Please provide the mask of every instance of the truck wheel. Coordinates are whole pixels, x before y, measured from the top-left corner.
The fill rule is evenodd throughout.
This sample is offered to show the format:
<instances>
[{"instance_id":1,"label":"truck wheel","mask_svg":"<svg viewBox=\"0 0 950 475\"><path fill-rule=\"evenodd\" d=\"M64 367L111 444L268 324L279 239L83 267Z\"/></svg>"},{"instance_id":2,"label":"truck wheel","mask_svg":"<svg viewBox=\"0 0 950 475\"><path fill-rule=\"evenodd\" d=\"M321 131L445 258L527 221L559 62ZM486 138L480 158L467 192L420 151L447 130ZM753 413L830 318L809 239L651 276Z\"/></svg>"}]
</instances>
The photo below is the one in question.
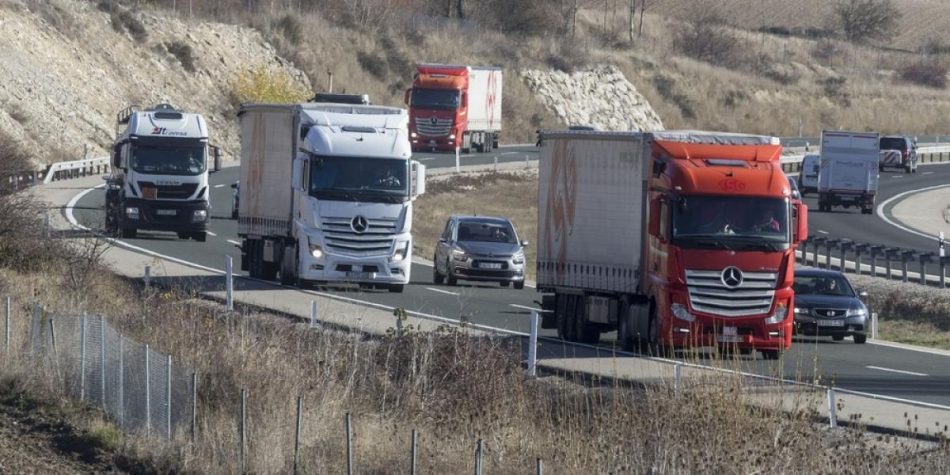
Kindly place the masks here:
<instances>
[{"instance_id":1,"label":"truck wheel","mask_svg":"<svg viewBox=\"0 0 950 475\"><path fill-rule=\"evenodd\" d=\"M404 288L404 284L392 284L387 286L388 291L391 293L403 293Z\"/></svg>"},{"instance_id":2,"label":"truck wheel","mask_svg":"<svg viewBox=\"0 0 950 475\"><path fill-rule=\"evenodd\" d=\"M206 242L207 234L206 232L197 232L199 233L195 233L191 236L195 241L200 242Z\"/></svg>"},{"instance_id":3,"label":"truck wheel","mask_svg":"<svg viewBox=\"0 0 950 475\"><path fill-rule=\"evenodd\" d=\"M433 282L438 285L442 284L446 277L440 273L437 267L437 262L435 258L433 260Z\"/></svg>"},{"instance_id":4,"label":"truck wheel","mask_svg":"<svg viewBox=\"0 0 950 475\"><path fill-rule=\"evenodd\" d=\"M911 173L911 169L910 165L908 165L903 168L905 168L905 172L906 174L910 174Z\"/></svg>"},{"instance_id":5,"label":"truck wheel","mask_svg":"<svg viewBox=\"0 0 950 475\"><path fill-rule=\"evenodd\" d=\"M493 148L494 139L492 134L487 134L485 135L485 139L484 146L485 152L489 153L492 152Z\"/></svg>"},{"instance_id":6,"label":"truck wheel","mask_svg":"<svg viewBox=\"0 0 950 475\"><path fill-rule=\"evenodd\" d=\"M263 262L262 260L261 279L268 280L272 281L277 279L278 272L278 268L277 264L273 263Z\"/></svg>"},{"instance_id":7,"label":"truck wheel","mask_svg":"<svg viewBox=\"0 0 950 475\"><path fill-rule=\"evenodd\" d=\"M576 341L589 344L595 344L599 342L601 334L599 324L592 323L587 321L585 301L583 296L575 297L577 304L577 311L574 312L574 324L576 327Z\"/></svg>"},{"instance_id":8,"label":"truck wheel","mask_svg":"<svg viewBox=\"0 0 950 475\"><path fill-rule=\"evenodd\" d=\"M575 315L577 306L576 302L578 299L572 295L558 296L564 301L563 306L558 306L559 313L557 317L558 319L558 335L563 340L571 342L576 341L576 334Z\"/></svg>"},{"instance_id":9,"label":"truck wheel","mask_svg":"<svg viewBox=\"0 0 950 475\"><path fill-rule=\"evenodd\" d=\"M289 268L286 262L286 259L281 259L282 264L279 272L280 282L283 285L295 285L298 281L297 271L299 268L299 254L297 256L296 247L285 247L283 251L285 253L289 252L293 253L294 257L292 266L294 268Z\"/></svg>"},{"instance_id":10,"label":"truck wheel","mask_svg":"<svg viewBox=\"0 0 950 475\"><path fill-rule=\"evenodd\" d=\"M781 355L781 350L760 350L761 354L762 352L763 359L768 360L778 360Z\"/></svg>"},{"instance_id":11,"label":"truck wheel","mask_svg":"<svg viewBox=\"0 0 950 475\"><path fill-rule=\"evenodd\" d=\"M178 238L181 239L189 239L190 237L190 235L188 233L184 232L179 232L177 233L176 233Z\"/></svg>"},{"instance_id":12,"label":"truck wheel","mask_svg":"<svg viewBox=\"0 0 950 475\"><path fill-rule=\"evenodd\" d=\"M635 346L635 341L630 322L632 310L632 305L627 304L624 311L621 314L618 320L617 340L619 345L623 351L633 351Z\"/></svg>"},{"instance_id":13,"label":"truck wheel","mask_svg":"<svg viewBox=\"0 0 950 475\"><path fill-rule=\"evenodd\" d=\"M137 235L137 229L133 228L122 228L121 231L121 237L124 238L128 239L135 238Z\"/></svg>"},{"instance_id":14,"label":"truck wheel","mask_svg":"<svg viewBox=\"0 0 950 475\"><path fill-rule=\"evenodd\" d=\"M521 281L515 281L514 284L514 289L519 290L520 290L524 289L525 283L523 280Z\"/></svg>"},{"instance_id":15,"label":"truck wheel","mask_svg":"<svg viewBox=\"0 0 950 475\"><path fill-rule=\"evenodd\" d=\"M832 338L833 341L843 341L844 339L844 335L840 335L833 335Z\"/></svg>"},{"instance_id":16,"label":"truck wheel","mask_svg":"<svg viewBox=\"0 0 950 475\"><path fill-rule=\"evenodd\" d=\"M879 172L883 172L884 171L884 167L883 165L879 165Z\"/></svg>"}]
</instances>

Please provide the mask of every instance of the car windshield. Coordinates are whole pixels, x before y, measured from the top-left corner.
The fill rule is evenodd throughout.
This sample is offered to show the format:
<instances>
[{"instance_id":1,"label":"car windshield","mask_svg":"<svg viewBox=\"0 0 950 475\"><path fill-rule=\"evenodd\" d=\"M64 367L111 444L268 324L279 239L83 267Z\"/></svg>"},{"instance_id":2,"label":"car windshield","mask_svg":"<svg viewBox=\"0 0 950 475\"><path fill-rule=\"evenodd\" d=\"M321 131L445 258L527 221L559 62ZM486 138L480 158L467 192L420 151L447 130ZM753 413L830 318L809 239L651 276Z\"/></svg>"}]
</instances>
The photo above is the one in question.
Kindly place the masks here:
<instances>
[{"instance_id":1,"label":"car windshield","mask_svg":"<svg viewBox=\"0 0 950 475\"><path fill-rule=\"evenodd\" d=\"M191 145L169 146L168 145L158 146L138 145L133 148L131 160L131 166L135 171L148 174L169 175L197 175L205 172L207 165L204 145Z\"/></svg>"},{"instance_id":2,"label":"car windshield","mask_svg":"<svg viewBox=\"0 0 950 475\"><path fill-rule=\"evenodd\" d=\"M778 246L788 245L790 241L788 206L785 199L723 196L682 196L673 205L672 233L674 244L686 247L723 247L735 250L761 247L776 251Z\"/></svg>"},{"instance_id":3,"label":"car windshield","mask_svg":"<svg viewBox=\"0 0 950 475\"><path fill-rule=\"evenodd\" d=\"M509 223L495 222L469 221L463 221L459 223L457 240L461 242L469 242L473 241L484 242L513 243L517 242L513 228Z\"/></svg>"},{"instance_id":4,"label":"car windshield","mask_svg":"<svg viewBox=\"0 0 950 475\"><path fill-rule=\"evenodd\" d=\"M794 281L793 290L796 294L805 295L847 296L854 296L853 290L847 280L842 276L831 275L823 276L807 276L796 275Z\"/></svg>"},{"instance_id":5,"label":"car windshield","mask_svg":"<svg viewBox=\"0 0 950 475\"><path fill-rule=\"evenodd\" d=\"M884 137L880 139L880 149L885 150L900 150L902 151L906 150L906 142L903 138L893 137Z\"/></svg>"},{"instance_id":6,"label":"car windshield","mask_svg":"<svg viewBox=\"0 0 950 475\"><path fill-rule=\"evenodd\" d=\"M355 201L400 202L408 199L409 183L409 160L378 158L313 156L310 161L310 195L323 199L342 199Z\"/></svg>"},{"instance_id":7,"label":"car windshield","mask_svg":"<svg viewBox=\"0 0 950 475\"><path fill-rule=\"evenodd\" d=\"M460 103L460 94L458 90L444 89L430 89L414 88L411 97L411 105L413 108L430 109L438 109L453 110L458 108Z\"/></svg>"}]
</instances>

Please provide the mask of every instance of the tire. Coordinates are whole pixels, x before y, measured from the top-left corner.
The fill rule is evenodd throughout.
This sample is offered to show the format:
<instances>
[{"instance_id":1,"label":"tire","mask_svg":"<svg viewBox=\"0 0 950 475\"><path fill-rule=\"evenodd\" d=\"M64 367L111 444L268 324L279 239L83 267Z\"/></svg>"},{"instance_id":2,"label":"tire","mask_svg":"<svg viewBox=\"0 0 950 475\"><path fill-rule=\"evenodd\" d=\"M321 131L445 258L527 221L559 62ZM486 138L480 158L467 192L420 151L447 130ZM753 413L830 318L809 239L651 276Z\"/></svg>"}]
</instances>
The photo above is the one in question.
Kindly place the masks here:
<instances>
[{"instance_id":1,"label":"tire","mask_svg":"<svg viewBox=\"0 0 950 475\"><path fill-rule=\"evenodd\" d=\"M279 272L279 277L281 285L297 285L300 280L297 275L297 269L299 269L299 256L295 247L285 247L283 252L294 252L295 255L294 260L294 267L293 271L288 271L288 269L281 268ZM282 263L283 259L281 259Z\"/></svg>"},{"instance_id":2,"label":"tire","mask_svg":"<svg viewBox=\"0 0 950 475\"><path fill-rule=\"evenodd\" d=\"M905 168L905 172L906 174L910 174L911 172L911 167L908 165L903 168Z\"/></svg>"},{"instance_id":3,"label":"tire","mask_svg":"<svg viewBox=\"0 0 950 475\"><path fill-rule=\"evenodd\" d=\"M277 279L278 273L278 268L277 264L273 263L262 262L262 272L261 279L272 281Z\"/></svg>"},{"instance_id":4,"label":"tire","mask_svg":"<svg viewBox=\"0 0 950 475\"><path fill-rule=\"evenodd\" d=\"M762 352L763 359L768 360L778 360L780 357L782 352L779 350L760 350L761 354Z\"/></svg>"},{"instance_id":5,"label":"tire","mask_svg":"<svg viewBox=\"0 0 950 475\"><path fill-rule=\"evenodd\" d=\"M570 342L577 342L577 327L576 322L577 298L572 295L560 296L564 299L563 310L557 315L558 323L559 337L563 340Z\"/></svg>"},{"instance_id":6,"label":"tire","mask_svg":"<svg viewBox=\"0 0 950 475\"><path fill-rule=\"evenodd\" d=\"M402 284L392 284L387 286L387 290L391 293L403 293L404 289L404 285Z\"/></svg>"},{"instance_id":7,"label":"tire","mask_svg":"<svg viewBox=\"0 0 950 475\"><path fill-rule=\"evenodd\" d=\"M843 341L844 339L844 335L833 335L832 337L833 341Z\"/></svg>"},{"instance_id":8,"label":"tire","mask_svg":"<svg viewBox=\"0 0 950 475\"><path fill-rule=\"evenodd\" d=\"M858 334L853 334L853 339L855 344L865 344L867 340L867 335L862 333Z\"/></svg>"},{"instance_id":9,"label":"tire","mask_svg":"<svg viewBox=\"0 0 950 475\"><path fill-rule=\"evenodd\" d=\"M651 304L649 313L646 336L641 343L646 345L640 351L651 355L661 357L666 356L666 351L662 344L660 337L660 333L658 320L656 313L655 305Z\"/></svg>"},{"instance_id":10,"label":"tire","mask_svg":"<svg viewBox=\"0 0 950 475\"><path fill-rule=\"evenodd\" d=\"M501 281L500 284L501 287L506 287L506 288L510 286L511 284L511 282L509 281Z\"/></svg>"},{"instance_id":11,"label":"tire","mask_svg":"<svg viewBox=\"0 0 950 475\"><path fill-rule=\"evenodd\" d=\"M137 234L137 229L133 228L122 228L120 231L121 237L127 239L136 238Z\"/></svg>"},{"instance_id":12,"label":"tire","mask_svg":"<svg viewBox=\"0 0 950 475\"><path fill-rule=\"evenodd\" d=\"M446 282L448 286L457 286L458 282L457 278L453 274L449 265L448 260L446 263Z\"/></svg>"},{"instance_id":13,"label":"tire","mask_svg":"<svg viewBox=\"0 0 950 475\"><path fill-rule=\"evenodd\" d=\"M199 233L195 233L191 236L195 241L200 242L206 242L207 237L207 233L205 232L197 232Z\"/></svg>"},{"instance_id":14,"label":"tire","mask_svg":"<svg viewBox=\"0 0 950 475\"><path fill-rule=\"evenodd\" d=\"M629 319L630 319L631 305L625 305L625 314L621 314L618 321L617 338L619 345L623 351L634 351L636 342L633 334L631 331Z\"/></svg>"},{"instance_id":15,"label":"tire","mask_svg":"<svg viewBox=\"0 0 950 475\"><path fill-rule=\"evenodd\" d=\"M231 217L232 219L237 220L239 216L239 214L237 210L232 210Z\"/></svg>"},{"instance_id":16,"label":"tire","mask_svg":"<svg viewBox=\"0 0 950 475\"><path fill-rule=\"evenodd\" d=\"M884 171L884 167L883 165L879 165L879 172L883 172Z\"/></svg>"},{"instance_id":17,"label":"tire","mask_svg":"<svg viewBox=\"0 0 950 475\"><path fill-rule=\"evenodd\" d=\"M176 233L178 238L181 239L190 239L191 236L188 233L184 232L180 232Z\"/></svg>"},{"instance_id":18,"label":"tire","mask_svg":"<svg viewBox=\"0 0 950 475\"><path fill-rule=\"evenodd\" d=\"M524 289L525 285L524 281L515 281L513 285L515 290L520 290Z\"/></svg>"},{"instance_id":19,"label":"tire","mask_svg":"<svg viewBox=\"0 0 950 475\"><path fill-rule=\"evenodd\" d=\"M438 270L435 258L433 260L433 281L435 285L440 285L445 281L445 276L441 274Z\"/></svg>"}]
</instances>

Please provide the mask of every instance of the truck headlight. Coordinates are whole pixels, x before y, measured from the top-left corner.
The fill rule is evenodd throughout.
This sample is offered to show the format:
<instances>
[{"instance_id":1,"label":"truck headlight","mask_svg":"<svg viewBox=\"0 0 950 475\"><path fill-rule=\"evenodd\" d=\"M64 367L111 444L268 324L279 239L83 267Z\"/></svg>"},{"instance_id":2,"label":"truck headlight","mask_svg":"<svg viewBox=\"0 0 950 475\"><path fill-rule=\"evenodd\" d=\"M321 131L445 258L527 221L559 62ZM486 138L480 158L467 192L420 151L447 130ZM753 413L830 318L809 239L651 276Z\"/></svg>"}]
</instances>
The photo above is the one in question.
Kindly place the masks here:
<instances>
[{"instance_id":1,"label":"truck headlight","mask_svg":"<svg viewBox=\"0 0 950 475\"><path fill-rule=\"evenodd\" d=\"M126 207L125 209L125 213L128 218L133 219L139 219L139 209L136 207Z\"/></svg>"},{"instance_id":2,"label":"truck headlight","mask_svg":"<svg viewBox=\"0 0 950 475\"><path fill-rule=\"evenodd\" d=\"M192 218L192 222L204 222L207 218L207 210L195 210L193 213Z\"/></svg>"},{"instance_id":3,"label":"truck headlight","mask_svg":"<svg viewBox=\"0 0 950 475\"><path fill-rule=\"evenodd\" d=\"M454 140L456 137L457 136L453 133L454 134L451 134L447 137L451 140Z\"/></svg>"},{"instance_id":4,"label":"truck headlight","mask_svg":"<svg viewBox=\"0 0 950 475\"><path fill-rule=\"evenodd\" d=\"M395 252L393 256L393 262L400 262L404 260L408 254L410 242L406 242L402 248L398 248Z\"/></svg>"},{"instance_id":5,"label":"truck headlight","mask_svg":"<svg viewBox=\"0 0 950 475\"><path fill-rule=\"evenodd\" d=\"M324 253L321 246L316 244L311 243L309 246L312 257L316 259L320 259L324 257Z\"/></svg>"},{"instance_id":6,"label":"truck headlight","mask_svg":"<svg viewBox=\"0 0 950 475\"><path fill-rule=\"evenodd\" d=\"M867 312L865 308L852 308L847 311L846 316L847 317L857 317L866 316Z\"/></svg>"},{"instance_id":7,"label":"truck headlight","mask_svg":"<svg viewBox=\"0 0 950 475\"><path fill-rule=\"evenodd\" d=\"M411 138L417 138L418 136L419 135L415 132L411 132L410 135Z\"/></svg>"},{"instance_id":8,"label":"truck headlight","mask_svg":"<svg viewBox=\"0 0 950 475\"><path fill-rule=\"evenodd\" d=\"M784 321L787 315L787 308L783 305L779 305L776 309L774 313L769 317L765 319L765 324L776 324L780 323Z\"/></svg>"},{"instance_id":9,"label":"truck headlight","mask_svg":"<svg viewBox=\"0 0 950 475\"><path fill-rule=\"evenodd\" d=\"M465 262L468 258L465 252L461 250L457 249L453 249L452 254L453 260L461 262Z\"/></svg>"},{"instance_id":10,"label":"truck headlight","mask_svg":"<svg viewBox=\"0 0 950 475\"><path fill-rule=\"evenodd\" d=\"M684 321L691 322L695 320L695 317L690 313L685 305L677 303L673 303L671 306L671 310L673 314L676 318Z\"/></svg>"}]
</instances>

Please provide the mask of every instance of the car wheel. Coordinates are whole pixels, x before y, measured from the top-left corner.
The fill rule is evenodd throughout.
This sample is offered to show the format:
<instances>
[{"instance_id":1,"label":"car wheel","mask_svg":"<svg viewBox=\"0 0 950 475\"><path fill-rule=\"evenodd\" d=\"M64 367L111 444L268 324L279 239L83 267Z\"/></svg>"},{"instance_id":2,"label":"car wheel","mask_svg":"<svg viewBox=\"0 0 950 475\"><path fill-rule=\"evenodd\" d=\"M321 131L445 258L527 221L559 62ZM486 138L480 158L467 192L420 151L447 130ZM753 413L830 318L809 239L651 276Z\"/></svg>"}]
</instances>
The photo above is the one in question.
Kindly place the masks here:
<instances>
[{"instance_id":1,"label":"car wheel","mask_svg":"<svg viewBox=\"0 0 950 475\"><path fill-rule=\"evenodd\" d=\"M402 284L392 284L387 286L388 291L391 293L403 293L404 289L404 285Z\"/></svg>"},{"instance_id":2,"label":"car wheel","mask_svg":"<svg viewBox=\"0 0 950 475\"><path fill-rule=\"evenodd\" d=\"M195 241L200 242L206 242L207 237L207 233L205 232L199 232L191 235L191 236Z\"/></svg>"},{"instance_id":3,"label":"car wheel","mask_svg":"<svg viewBox=\"0 0 950 475\"><path fill-rule=\"evenodd\" d=\"M858 344L862 344L866 343L867 339L867 335L862 333L860 334L854 334L853 337L854 343Z\"/></svg>"},{"instance_id":4,"label":"car wheel","mask_svg":"<svg viewBox=\"0 0 950 475\"><path fill-rule=\"evenodd\" d=\"M514 288L518 290L520 290L524 289L525 284L524 281L516 281L514 284Z\"/></svg>"},{"instance_id":5,"label":"car wheel","mask_svg":"<svg viewBox=\"0 0 950 475\"><path fill-rule=\"evenodd\" d=\"M448 262L447 260L446 265L446 281L447 285L452 286L456 286L458 282L457 283L457 279L452 272Z\"/></svg>"},{"instance_id":6,"label":"car wheel","mask_svg":"<svg viewBox=\"0 0 950 475\"><path fill-rule=\"evenodd\" d=\"M135 238L137 235L137 229L133 228L122 228L121 231L121 237L124 238L128 239Z\"/></svg>"},{"instance_id":7,"label":"car wheel","mask_svg":"<svg viewBox=\"0 0 950 475\"><path fill-rule=\"evenodd\" d=\"M833 341L843 341L844 339L844 335L833 335L832 337Z\"/></svg>"},{"instance_id":8,"label":"car wheel","mask_svg":"<svg viewBox=\"0 0 950 475\"><path fill-rule=\"evenodd\" d=\"M439 272L435 258L433 261L433 282L438 285L443 283L444 279L445 281L445 276Z\"/></svg>"}]
</instances>

